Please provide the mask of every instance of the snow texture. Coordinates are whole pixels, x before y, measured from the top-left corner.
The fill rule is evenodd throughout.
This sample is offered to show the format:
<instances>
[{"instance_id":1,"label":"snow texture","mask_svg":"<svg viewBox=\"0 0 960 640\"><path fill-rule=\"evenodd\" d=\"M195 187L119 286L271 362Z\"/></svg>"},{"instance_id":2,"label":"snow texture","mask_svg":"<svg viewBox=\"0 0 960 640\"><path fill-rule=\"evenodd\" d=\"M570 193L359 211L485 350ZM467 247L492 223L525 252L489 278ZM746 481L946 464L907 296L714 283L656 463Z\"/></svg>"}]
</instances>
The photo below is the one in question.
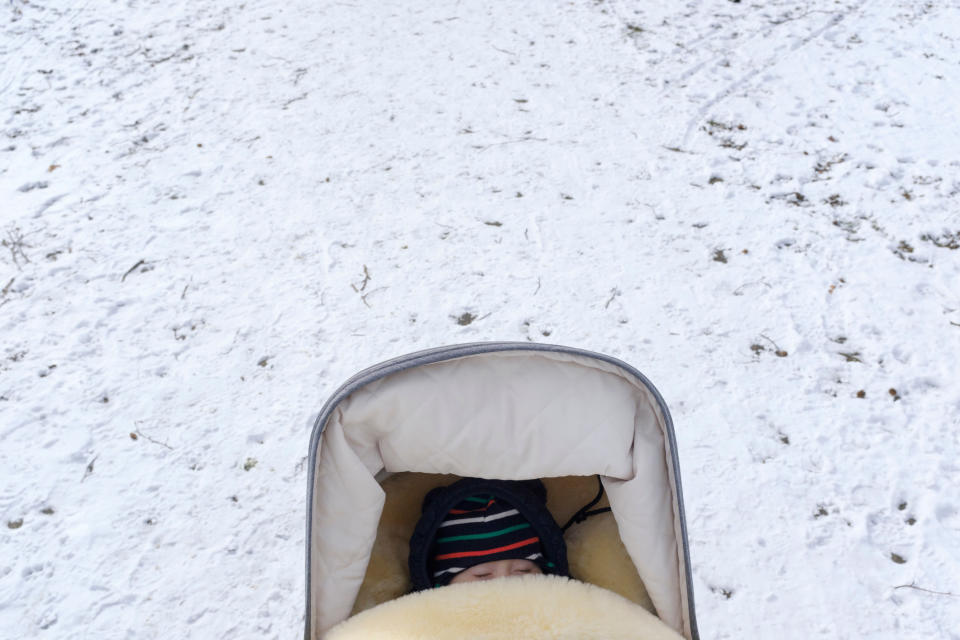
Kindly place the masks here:
<instances>
[{"instance_id":1,"label":"snow texture","mask_svg":"<svg viewBox=\"0 0 960 640\"><path fill-rule=\"evenodd\" d=\"M371 363L425 347L479 340L527 340L571 345L619 356L651 377L674 412L682 467L699 622L703 638L960 638L960 126L960 8L955 1L755 0L504 2L197 0L102 2L8 0L0 12L0 637L7 638L292 638L302 634L305 464L311 418L341 381Z\"/></svg>"}]
</instances>

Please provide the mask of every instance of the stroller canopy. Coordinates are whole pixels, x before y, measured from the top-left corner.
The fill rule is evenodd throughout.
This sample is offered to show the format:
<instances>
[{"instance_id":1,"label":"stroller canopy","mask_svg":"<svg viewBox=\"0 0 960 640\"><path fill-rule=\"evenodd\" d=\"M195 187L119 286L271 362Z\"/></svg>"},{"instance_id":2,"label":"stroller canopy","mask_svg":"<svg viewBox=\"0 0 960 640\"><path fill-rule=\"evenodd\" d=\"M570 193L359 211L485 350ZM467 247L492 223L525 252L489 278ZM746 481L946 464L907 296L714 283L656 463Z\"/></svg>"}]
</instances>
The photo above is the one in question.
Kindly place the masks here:
<instances>
[{"instance_id":1,"label":"stroller canopy","mask_svg":"<svg viewBox=\"0 0 960 640\"><path fill-rule=\"evenodd\" d=\"M349 616L371 557L385 495L378 481L393 472L418 472L505 479L600 475L622 540L661 620L691 640L697 635L677 454L670 413L658 392L640 372L614 358L573 348L525 343L482 343L447 347L404 356L363 371L346 382L329 400L317 418L310 444L307 517L306 638L312 640Z\"/></svg>"}]
</instances>

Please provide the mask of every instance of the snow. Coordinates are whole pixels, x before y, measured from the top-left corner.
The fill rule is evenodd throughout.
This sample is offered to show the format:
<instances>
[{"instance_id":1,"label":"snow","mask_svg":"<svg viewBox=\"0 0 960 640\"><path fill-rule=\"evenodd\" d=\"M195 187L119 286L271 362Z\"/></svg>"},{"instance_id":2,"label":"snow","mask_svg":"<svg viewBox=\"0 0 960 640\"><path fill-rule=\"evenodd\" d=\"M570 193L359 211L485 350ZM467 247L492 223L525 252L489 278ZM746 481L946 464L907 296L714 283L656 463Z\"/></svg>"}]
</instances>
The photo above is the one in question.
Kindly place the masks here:
<instances>
[{"instance_id":1,"label":"snow","mask_svg":"<svg viewBox=\"0 0 960 640\"><path fill-rule=\"evenodd\" d=\"M693 0L683 3L598 0L517 3L146 0L107 3L12 0L2 9L0 103L0 620L3 638L290 638L302 634L306 455L312 417L340 382L370 364L420 348L480 340L533 340L587 348L625 359L655 382L674 413L682 469L701 637L960 638L960 388L955 371L960 355L960 88L960 12L955 4L899 0Z\"/></svg>"}]
</instances>

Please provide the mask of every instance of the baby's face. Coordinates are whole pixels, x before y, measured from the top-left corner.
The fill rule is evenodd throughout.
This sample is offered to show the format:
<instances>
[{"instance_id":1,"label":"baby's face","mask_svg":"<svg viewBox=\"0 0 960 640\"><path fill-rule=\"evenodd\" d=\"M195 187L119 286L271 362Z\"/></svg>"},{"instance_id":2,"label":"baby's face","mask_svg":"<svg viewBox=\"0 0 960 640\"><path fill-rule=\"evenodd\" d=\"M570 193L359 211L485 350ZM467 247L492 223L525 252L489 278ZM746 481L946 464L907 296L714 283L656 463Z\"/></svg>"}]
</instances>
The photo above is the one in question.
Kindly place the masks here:
<instances>
[{"instance_id":1,"label":"baby's face","mask_svg":"<svg viewBox=\"0 0 960 640\"><path fill-rule=\"evenodd\" d=\"M530 560L520 559L512 559L488 562L472 566L459 573L451 580L451 584L457 583L488 580L499 578L542 573L538 565Z\"/></svg>"}]
</instances>

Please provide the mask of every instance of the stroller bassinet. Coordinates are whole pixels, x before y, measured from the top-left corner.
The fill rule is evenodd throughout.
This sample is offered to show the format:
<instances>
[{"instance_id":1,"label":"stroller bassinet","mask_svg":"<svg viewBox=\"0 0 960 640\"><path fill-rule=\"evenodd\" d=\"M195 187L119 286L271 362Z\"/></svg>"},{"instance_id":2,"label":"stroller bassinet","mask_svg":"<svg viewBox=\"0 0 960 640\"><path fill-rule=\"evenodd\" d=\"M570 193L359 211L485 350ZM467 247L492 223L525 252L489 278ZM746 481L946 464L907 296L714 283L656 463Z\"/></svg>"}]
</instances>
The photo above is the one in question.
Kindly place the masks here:
<instances>
[{"instance_id":1,"label":"stroller bassinet","mask_svg":"<svg viewBox=\"0 0 960 640\"><path fill-rule=\"evenodd\" d=\"M669 411L657 390L639 371L609 356L567 347L526 343L495 342L448 346L396 358L358 373L337 390L319 413L310 442L307 515L305 639L315 640L357 610L362 590L369 590L373 572L404 571L405 562L372 562L372 556L389 552L387 520L396 517L388 493L415 492L406 502L416 506L426 489L462 476L508 479L543 478L551 491L581 488L571 477L594 482L590 477L600 475L613 515L611 521L631 564L659 618L689 640L698 639L676 445ZM391 576L395 583L404 584L405 576ZM408 482L394 482L407 475Z\"/></svg>"}]
</instances>

